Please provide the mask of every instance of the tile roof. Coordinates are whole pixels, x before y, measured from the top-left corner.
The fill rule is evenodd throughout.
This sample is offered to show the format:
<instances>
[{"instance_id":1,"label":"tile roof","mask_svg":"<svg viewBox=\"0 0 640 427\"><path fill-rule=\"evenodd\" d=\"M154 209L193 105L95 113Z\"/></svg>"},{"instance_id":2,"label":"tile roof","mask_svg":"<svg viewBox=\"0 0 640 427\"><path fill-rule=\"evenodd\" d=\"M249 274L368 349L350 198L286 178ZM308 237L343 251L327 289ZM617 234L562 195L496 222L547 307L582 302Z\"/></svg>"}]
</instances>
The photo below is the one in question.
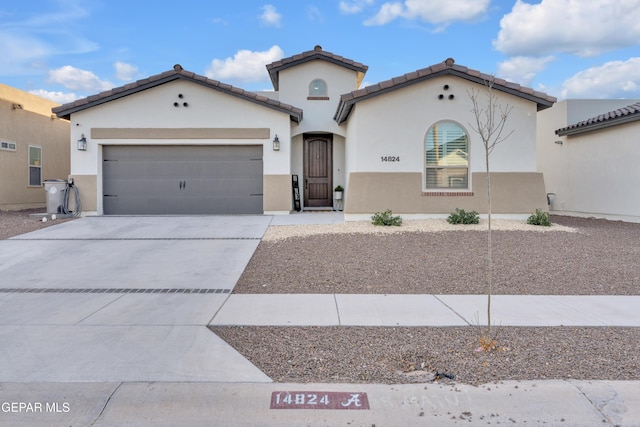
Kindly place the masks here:
<instances>
[{"instance_id":1,"label":"tile roof","mask_svg":"<svg viewBox=\"0 0 640 427\"><path fill-rule=\"evenodd\" d=\"M266 66L270 76L275 91L279 91L279 72L287 68L295 66L308 61L317 60L324 60L344 67L360 73L365 74L368 69L366 65L323 50L321 46L317 45L313 50L300 53L274 62Z\"/></svg>"},{"instance_id":2,"label":"tile roof","mask_svg":"<svg viewBox=\"0 0 640 427\"><path fill-rule=\"evenodd\" d=\"M614 126L620 124L632 122L640 119L640 103L635 103L628 106L608 112L568 126L555 131L556 134L560 136L573 135Z\"/></svg>"},{"instance_id":3,"label":"tile roof","mask_svg":"<svg viewBox=\"0 0 640 427\"><path fill-rule=\"evenodd\" d=\"M524 86L495 77L467 67L455 64L453 58L449 58L443 62L421 69L342 95L334 119L339 123L346 121L352 109L357 102L426 80L445 75L451 75L484 85L486 81L493 81L493 88L537 103L538 111L551 107L557 100L556 98Z\"/></svg>"},{"instance_id":4,"label":"tile roof","mask_svg":"<svg viewBox=\"0 0 640 427\"><path fill-rule=\"evenodd\" d=\"M52 111L60 118L70 119L70 114L99 105L142 91L179 79L190 81L221 92L285 113L289 114L292 121L298 123L302 120L303 110L256 93L247 91L185 70L177 63L171 70L106 91L53 108Z\"/></svg>"}]
</instances>

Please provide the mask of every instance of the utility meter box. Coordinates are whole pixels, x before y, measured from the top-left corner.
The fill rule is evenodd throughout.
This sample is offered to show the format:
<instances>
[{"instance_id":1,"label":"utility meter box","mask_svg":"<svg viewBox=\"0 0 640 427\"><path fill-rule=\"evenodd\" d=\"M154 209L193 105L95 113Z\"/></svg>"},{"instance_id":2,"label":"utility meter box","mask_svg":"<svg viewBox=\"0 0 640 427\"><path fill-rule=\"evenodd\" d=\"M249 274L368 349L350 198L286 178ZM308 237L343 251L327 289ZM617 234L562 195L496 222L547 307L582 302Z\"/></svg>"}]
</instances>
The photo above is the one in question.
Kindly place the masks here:
<instances>
[{"instance_id":1,"label":"utility meter box","mask_svg":"<svg viewBox=\"0 0 640 427\"><path fill-rule=\"evenodd\" d=\"M65 192L67 185L67 181L63 180L45 180L43 184L46 194L46 200L47 214L60 214L63 210L64 198Z\"/></svg>"}]
</instances>

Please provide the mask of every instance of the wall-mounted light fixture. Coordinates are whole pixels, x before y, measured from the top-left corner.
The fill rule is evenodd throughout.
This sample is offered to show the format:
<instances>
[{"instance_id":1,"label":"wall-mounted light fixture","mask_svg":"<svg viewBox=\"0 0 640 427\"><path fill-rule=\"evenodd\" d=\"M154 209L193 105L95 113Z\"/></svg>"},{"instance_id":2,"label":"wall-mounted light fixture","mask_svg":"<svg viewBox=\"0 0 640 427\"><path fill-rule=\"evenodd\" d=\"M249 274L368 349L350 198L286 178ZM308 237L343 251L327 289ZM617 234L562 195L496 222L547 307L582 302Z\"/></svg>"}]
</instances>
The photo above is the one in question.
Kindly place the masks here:
<instances>
[{"instance_id":1,"label":"wall-mounted light fixture","mask_svg":"<svg viewBox=\"0 0 640 427\"><path fill-rule=\"evenodd\" d=\"M87 149L87 142L86 138L83 133L80 138L77 142L77 150L82 151L86 151Z\"/></svg>"},{"instance_id":2,"label":"wall-mounted light fixture","mask_svg":"<svg viewBox=\"0 0 640 427\"><path fill-rule=\"evenodd\" d=\"M273 141L273 150L275 151L279 151L280 149L280 142L278 137L277 134L276 135Z\"/></svg>"}]
</instances>

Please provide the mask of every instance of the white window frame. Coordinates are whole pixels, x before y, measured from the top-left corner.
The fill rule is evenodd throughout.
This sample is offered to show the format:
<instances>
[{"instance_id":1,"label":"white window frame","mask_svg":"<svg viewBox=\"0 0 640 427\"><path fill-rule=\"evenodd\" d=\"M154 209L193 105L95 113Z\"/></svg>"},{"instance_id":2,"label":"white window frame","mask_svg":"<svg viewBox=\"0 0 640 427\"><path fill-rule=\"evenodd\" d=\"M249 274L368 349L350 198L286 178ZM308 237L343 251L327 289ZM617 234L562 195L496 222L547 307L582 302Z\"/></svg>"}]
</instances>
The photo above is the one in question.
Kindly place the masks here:
<instances>
[{"instance_id":1,"label":"white window frame","mask_svg":"<svg viewBox=\"0 0 640 427\"><path fill-rule=\"evenodd\" d=\"M30 145L28 147L27 159L28 157L28 187L42 187L42 146ZM32 184L31 176L32 168L37 168L39 171L39 184ZM39 149L39 159L35 159L34 158L32 162L31 153L32 149Z\"/></svg>"},{"instance_id":2,"label":"white window frame","mask_svg":"<svg viewBox=\"0 0 640 427\"><path fill-rule=\"evenodd\" d=\"M17 145L16 143L12 141L3 140L1 141L0 142L0 150L14 152L18 151L17 150Z\"/></svg>"},{"instance_id":3,"label":"white window frame","mask_svg":"<svg viewBox=\"0 0 640 427\"><path fill-rule=\"evenodd\" d=\"M423 187L425 192L452 192L467 191L471 189L470 170L470 140L469 133L466 128L456 121L447 119L437 121L430 126L425 134L423 142L424 152L424 166L423 170L424 172ZM440 165L431 165L427 163L428 150L427 146L430 132L438 125L446 123L455 125L463 132L466 138L466 165L455 164L449 165L444 164ZM443 170L443 175L447 175L446 170L466 169L465 177L453 176L448 176L449 185L445 186L428 186L427 180L429 175L428 170L439 170ZM462 180L463 186L454 186L453 184ZM441 145L446 150L446 143ZM466 185L463 184L466 180Z\"/></svg>"}]
</instances>

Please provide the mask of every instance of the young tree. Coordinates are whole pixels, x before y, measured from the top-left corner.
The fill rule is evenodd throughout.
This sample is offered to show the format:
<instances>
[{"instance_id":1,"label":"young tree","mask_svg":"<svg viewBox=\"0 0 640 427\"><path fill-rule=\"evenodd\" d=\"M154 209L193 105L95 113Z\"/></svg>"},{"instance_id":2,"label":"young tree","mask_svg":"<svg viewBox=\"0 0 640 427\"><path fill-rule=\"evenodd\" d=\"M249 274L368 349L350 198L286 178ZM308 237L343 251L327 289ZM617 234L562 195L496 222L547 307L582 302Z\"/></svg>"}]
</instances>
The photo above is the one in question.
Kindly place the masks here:
<instances>
[{"instance_id":1,"label":"young tree","mask_svg":"<svg viewBox=\"0 0 640 427\"><path fill-rule=\"evenodd\" d=\"M486 92L486 99L482 99L480 90L473 89L467 91L472 103L472 112L475 119L475 123L470 124L472 130L478 134L484 146L488 207L488 232L487 239L488 243L487 276L488 295L487 302L487 338L491 339L491 312L492 278L493 263L492 256L492 234L491 221L492 211L490 161L490 156L497 145L510 137L514 130L505 133L505 126L513 107L508 105L500 104L493 88L496 79L485 80Z\"/></svg>"}]
</instances>

